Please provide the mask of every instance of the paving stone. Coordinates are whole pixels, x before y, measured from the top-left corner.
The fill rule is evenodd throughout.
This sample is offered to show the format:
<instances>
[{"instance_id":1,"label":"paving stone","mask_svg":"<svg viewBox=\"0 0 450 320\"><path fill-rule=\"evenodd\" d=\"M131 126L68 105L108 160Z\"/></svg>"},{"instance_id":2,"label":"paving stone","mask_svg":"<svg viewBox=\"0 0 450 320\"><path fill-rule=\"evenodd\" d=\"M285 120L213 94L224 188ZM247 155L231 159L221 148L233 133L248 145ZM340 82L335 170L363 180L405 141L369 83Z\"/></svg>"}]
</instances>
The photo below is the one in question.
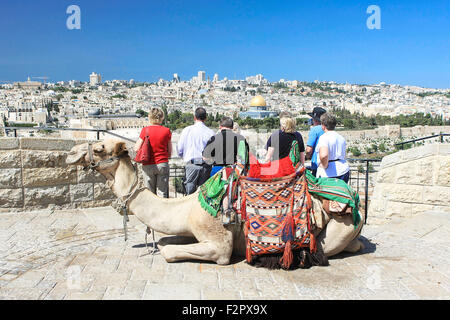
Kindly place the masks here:
<instances>
[{"instance_id":1,"label":"paving stone","mask_svg":"<svg viewBox=\"0 0 450 320\"><path fill-rule=\"evenodd\" d=\"M127 296L131 296L135 297L132 299L142 299L144 292L145 289L148 282L147 280L129 280L125 286L123 293L123 294Z\"/></svg>"},{"instance_id":2,"label":"paving stone","mask_svg":"<svg viewBox=\"0 0 450 320\"><path fill-rule=\"evenodd\" d=\"M104 294L104 292L89 292L85 293L75 292L74 293L70 293L64 297L64 300L99 300L103 298Z\"/></svg>"},{"instance_id":3,"label":"paving stone","mask_svg":"<svg viewBox=\"0 0 450 320\"><path fill-rule=\"evenodd\" d=\"M158 300L156 299L165 300L199 300L201 297L200 290L197 286L189 284L181 283L166 284L162 286L158 284L153 284L149 283L145 288L143 299L150 300Z\"/></svg>"},{"instance_id":4,"label":"paving stone","mask_svg":"<svg viewBox=\"0 0 450 320\"><path fill-rule=\"evenodd\" d=\"M448 299L450 295L450 280L448 273L450 266L450 257L448 250L450 238L447 232L449 219L433 216L433 224L440 227L434 229L430 227L425 234L415 225L410 224L421 219L403 220L398 229L388 224L381 226L366 225L361 234L367 246L364 252L356 254L342 254L330 260L330 266L290 271L255 268L241 260L227 266L219 266L213 263L192 262L167 263L159 253L150 255L144 245L144 227L134 217L130 217L128 242L123 242L122 219L111 207L100 208L62 210L53 212L45 210L22 213L0 213L0 299L43 299L47 300L80 299L209 299L229 300L242 299L282 300L289 299L308 300L331 299ZM157 240L163 235L156 234Z\"/></svg>"},{"instance_id":5,"label":"paving stone","mask_svg":"<svg viewBox=\"0 0 450 320\"><path fill-rule=\"evenodd\" d=\"M237 291L228 291L217 289L202 289L201 294L203 300L236 300L240 299L240 293Z\"/></svg>"}]
</instances>

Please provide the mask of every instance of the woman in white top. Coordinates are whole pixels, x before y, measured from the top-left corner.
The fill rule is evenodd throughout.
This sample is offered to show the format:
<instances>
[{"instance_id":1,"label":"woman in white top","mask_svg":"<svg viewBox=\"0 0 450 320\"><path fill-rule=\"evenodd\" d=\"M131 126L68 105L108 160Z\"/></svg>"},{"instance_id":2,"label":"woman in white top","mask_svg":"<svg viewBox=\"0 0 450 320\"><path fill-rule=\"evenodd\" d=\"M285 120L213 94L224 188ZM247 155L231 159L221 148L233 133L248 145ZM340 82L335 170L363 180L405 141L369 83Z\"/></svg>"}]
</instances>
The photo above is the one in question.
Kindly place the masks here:
<instances>
[{"instance_id":1,"label":"woman in white top","mask_svg":"<svg viewBox=\"0 0 450 320\"><path fill-rule=\"evenodd\" d=\"M328 113L324 113L320 118L323 129L325 133L320 137L316 146L316 151L319 157L319 165L317 171L317 177L332 177L341 179L348 183L349 177L349 166L346 160L346 142L344 138L334 130L336 126L336 118L332 115Z\"/></svg>"}]
</instances>

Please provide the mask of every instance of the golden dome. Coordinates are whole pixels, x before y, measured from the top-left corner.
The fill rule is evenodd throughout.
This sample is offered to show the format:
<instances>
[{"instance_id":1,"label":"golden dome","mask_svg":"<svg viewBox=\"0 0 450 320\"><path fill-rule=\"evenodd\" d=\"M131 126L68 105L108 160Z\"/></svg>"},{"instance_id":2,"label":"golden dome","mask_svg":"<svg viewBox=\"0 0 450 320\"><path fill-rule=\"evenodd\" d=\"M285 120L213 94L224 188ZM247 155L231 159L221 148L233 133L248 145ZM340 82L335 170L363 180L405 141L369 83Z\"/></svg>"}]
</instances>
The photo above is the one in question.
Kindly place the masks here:
<instances>
[{"instance_id":1,"label":"golden dome","mask_svg":"<svg viewBox=\"0 0 450 320\"><path fill-rule=\"evenodd\" d=\"M250 106L256 106L254 107L261 106L266 106L266 102L264 98L261 96L256 96L252 98L250 102Z\"/></svg>"}]
</instances>

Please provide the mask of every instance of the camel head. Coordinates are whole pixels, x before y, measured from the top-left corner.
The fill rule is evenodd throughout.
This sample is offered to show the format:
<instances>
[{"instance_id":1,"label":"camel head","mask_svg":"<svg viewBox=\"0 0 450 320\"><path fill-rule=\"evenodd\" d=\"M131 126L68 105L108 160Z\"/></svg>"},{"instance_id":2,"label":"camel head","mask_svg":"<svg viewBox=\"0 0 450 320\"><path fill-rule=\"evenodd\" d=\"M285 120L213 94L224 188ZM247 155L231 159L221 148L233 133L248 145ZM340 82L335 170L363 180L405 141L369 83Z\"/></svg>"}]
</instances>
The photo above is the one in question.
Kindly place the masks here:
<instances>
[{"instance_id":1,"label":"camel head","mask_svg":"<svg viewBox=\"0 0 450 320\"><path fill-rule=\"evenodd\" d=\"M91 154L89 154L89 147L88 143L80 144L73 147L68 154L65 162L70 165L80 165L85 169L92 168L104 175L110 174L114 174L121 158L129 157L128 155L128 151L124 142L114 139L108 139L92 144Z\"/></svg>"}]
</instances>

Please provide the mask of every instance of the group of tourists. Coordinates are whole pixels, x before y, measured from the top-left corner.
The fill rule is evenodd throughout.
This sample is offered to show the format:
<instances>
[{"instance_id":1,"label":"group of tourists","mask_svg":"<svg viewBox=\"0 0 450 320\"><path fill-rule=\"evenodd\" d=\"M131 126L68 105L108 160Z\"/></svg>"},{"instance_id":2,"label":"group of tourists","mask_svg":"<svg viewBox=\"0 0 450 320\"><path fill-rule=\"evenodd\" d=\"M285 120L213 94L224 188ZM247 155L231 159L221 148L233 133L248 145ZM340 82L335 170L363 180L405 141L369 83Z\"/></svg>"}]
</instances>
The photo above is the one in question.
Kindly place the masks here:
<instances>
[{"instance_id":1,"label":"group of tourists","mask_svg":"<svg viewBox=\"0 0 450 320\"><path fill-rule=\"evenodd\" d=\"M335 131L336 119L332 114L327 113L325 109L317 107L307 114L311 117L311 127L305 147L302 136L296 129L296 120L291 114L284 112L280 114L280 129L271 134L265 146L266 151L265 162L276 162L289 156L293 142L297 142L299 154L299 162L303 167L306 159L311 159L311 166L307 168L317 177L333 177L349 182L349 166L346 160L346 140ZM237 160L238 147L242 140L249 151L248 141L240 134L238 127L230 117L224 117L220 120L218 133L216 133L204 124L208 114L202 106L194 111L194 124L183 129L177 145L177 153L183 160L185 164L185 176L184 185L187 194L192 194L213 175L219 171L225 166L235 164ZM147 136L151 150L148 161L143 163L144 184L156 195L158 190L164 197L168 198L169 182L169 159L172 155L172 134L170 130L162 125L164 118L164 112L159 108L152 108L149 113L150 125L143 128L133 150L138 152Z\"/></svg>"}]
</instances>

